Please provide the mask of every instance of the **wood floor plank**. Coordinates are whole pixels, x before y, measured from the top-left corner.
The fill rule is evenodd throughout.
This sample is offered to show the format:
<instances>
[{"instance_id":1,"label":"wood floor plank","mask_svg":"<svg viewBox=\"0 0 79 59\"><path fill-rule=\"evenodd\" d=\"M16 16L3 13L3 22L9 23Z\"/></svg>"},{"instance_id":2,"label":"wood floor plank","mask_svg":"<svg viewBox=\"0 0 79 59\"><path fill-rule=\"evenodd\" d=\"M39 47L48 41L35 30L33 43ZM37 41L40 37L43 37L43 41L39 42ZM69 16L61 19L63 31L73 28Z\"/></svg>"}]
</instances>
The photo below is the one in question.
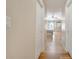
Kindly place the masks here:
<instances>
[{"instance_id":1,"label":"wood floor plank","mask_svg":"<svg viewBox=\"0 0 79 59\"><path fill-rule=\"evenodd\" d=\"M43 52L40 55L39 59L72 59L68 52L66 52L61 43L60 39L57 38L57 39L54 40L48 41L48 46L45 52ZM57 36L56 36L57 37ZM49 38L49 37L48 38ZM49 40L49 39L48 40Z\"/></svg>"}]
</instances>

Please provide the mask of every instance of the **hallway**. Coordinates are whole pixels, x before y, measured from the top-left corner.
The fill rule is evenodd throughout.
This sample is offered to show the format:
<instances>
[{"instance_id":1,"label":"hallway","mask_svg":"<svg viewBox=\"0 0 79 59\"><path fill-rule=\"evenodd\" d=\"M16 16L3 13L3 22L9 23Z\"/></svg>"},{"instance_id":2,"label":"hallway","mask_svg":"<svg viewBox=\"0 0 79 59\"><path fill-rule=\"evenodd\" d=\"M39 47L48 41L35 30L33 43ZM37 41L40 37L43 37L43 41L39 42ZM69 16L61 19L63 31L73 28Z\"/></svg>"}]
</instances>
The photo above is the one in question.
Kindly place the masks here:
<instances>
[{"instance_id":1,"label":"hallway","mask_svg":"<svg viewBox=\"0 0 79 59\"><path fill-rule=\"evenodd\" d=\"M7 45L6 50L6 59L71 59L72 55L72 26L71 27L72 23L72 15L71 17L72 11L71 13L72 5L71 0L66 0L68 1L64 0L19 0L21 1L17 0L7 0L6 17L6 22L7 20L6 27L6 47ZM56 34L55 35L55 36L52 35Z\"/></svg>"},{"instance_id":2,"label":"hallway","mask_svg":"<svg viewBox=\"0 0 79 59\"><path fill-rule=\"evenodd\" d=\"M71 59L70 55L68 55L70 54L66 52L61 43L59 39L54 39L50 41L48 45L48 47L45 52L42 53L39 59Z\"/></svg>"},{"instance_id":3,"label":"hallway","mask_svg":"<svg viewBox=\"0 0 79 59\"><path fill-rule=\"evenodd\" d=\"M45 35L44 33L45 37L44 39L45 41L45 51L41 53L39 59L72 59L72 44L71 41L72 43L71 34L72 33L71 30L72 32L71 26L72 22L71 24L72 20L71 17L72 11L71 13L72 9L71 11L72 7L72 0L66 0L68 1L64 0L44 0L45 6L46 10L47 9L46 13L47 12L45 19ZM52 39L52 34L53 36L55 31L55 35Z\"/></svg>"}]
</instances>

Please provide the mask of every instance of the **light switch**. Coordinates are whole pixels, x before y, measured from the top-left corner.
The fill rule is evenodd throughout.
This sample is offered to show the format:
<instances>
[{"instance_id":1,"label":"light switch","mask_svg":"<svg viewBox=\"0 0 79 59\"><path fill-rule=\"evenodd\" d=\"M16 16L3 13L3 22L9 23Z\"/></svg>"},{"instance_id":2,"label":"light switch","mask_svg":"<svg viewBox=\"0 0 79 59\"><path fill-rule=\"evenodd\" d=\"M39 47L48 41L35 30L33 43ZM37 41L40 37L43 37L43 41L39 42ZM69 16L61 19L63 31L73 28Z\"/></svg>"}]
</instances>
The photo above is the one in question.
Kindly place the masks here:
<instances>
[{"instance_id":1,"label":"light switch","mask_svg":"<svg viewBox=\"0 0 79 59\"><path fill-rule=\"evenodd\" d=\"M11 27L11 17L10 16L6 16L6 27L8 31Z\"/></svg>"}]
</instances>

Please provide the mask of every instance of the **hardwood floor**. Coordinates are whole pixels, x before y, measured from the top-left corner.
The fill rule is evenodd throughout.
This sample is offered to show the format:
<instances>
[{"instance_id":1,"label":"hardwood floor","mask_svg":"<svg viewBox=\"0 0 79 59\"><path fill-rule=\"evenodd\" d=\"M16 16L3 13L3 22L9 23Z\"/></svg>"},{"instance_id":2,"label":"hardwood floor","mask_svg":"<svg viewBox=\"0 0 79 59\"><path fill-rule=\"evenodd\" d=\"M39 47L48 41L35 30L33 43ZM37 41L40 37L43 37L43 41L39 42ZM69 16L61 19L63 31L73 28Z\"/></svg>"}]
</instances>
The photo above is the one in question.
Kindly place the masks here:
<instances>
[{"instance_id":1,"label":"hardwood floor","mask_svg":"<svg viewBox=\"0 0 79 59\"><path fill-rule=\"evenodd\" d=\"M54 39L56 40L51 40L49 43L47 48L45 52L42 52L39 58L40 59L71 59L71 58L68 52L65 51L65 50L61 44L61 43L59 39Z\"/></svg>"},{"instance_id":2,"label":"hardwood floor","mask_svg":"<svg viewBox=\"0 0 79 59\"><path fill-rule=\"evenodd\" d=\"M54 46L51 44L51 46L44 52L42 52L39 58L40 59L71 59L70 55L68 55L70 54L66 52L60 45L61 44Z\"/></svg>"}]
</instances>

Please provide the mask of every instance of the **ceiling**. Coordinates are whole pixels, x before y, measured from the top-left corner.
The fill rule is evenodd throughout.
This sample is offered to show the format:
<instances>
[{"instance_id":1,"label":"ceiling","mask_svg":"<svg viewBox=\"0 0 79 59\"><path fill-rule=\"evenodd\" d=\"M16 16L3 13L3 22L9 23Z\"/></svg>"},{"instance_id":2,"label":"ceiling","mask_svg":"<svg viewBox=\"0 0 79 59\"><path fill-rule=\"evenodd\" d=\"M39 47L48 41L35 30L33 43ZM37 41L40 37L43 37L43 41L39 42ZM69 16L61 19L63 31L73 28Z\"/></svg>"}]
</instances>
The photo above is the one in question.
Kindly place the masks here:
<instances>
[{"instance_id":1,"label":"ceiling","mask_svg":"<svg viewBox=\"0 0 79 59\"><path fill-rule=\"evenodd\" d=\"M51 16L56 15L60 15L64 13L65 4L66 0L44 0L45 8L46 8L47 16L49 15L53 15Z\"/></svg>"}]
</instances>

